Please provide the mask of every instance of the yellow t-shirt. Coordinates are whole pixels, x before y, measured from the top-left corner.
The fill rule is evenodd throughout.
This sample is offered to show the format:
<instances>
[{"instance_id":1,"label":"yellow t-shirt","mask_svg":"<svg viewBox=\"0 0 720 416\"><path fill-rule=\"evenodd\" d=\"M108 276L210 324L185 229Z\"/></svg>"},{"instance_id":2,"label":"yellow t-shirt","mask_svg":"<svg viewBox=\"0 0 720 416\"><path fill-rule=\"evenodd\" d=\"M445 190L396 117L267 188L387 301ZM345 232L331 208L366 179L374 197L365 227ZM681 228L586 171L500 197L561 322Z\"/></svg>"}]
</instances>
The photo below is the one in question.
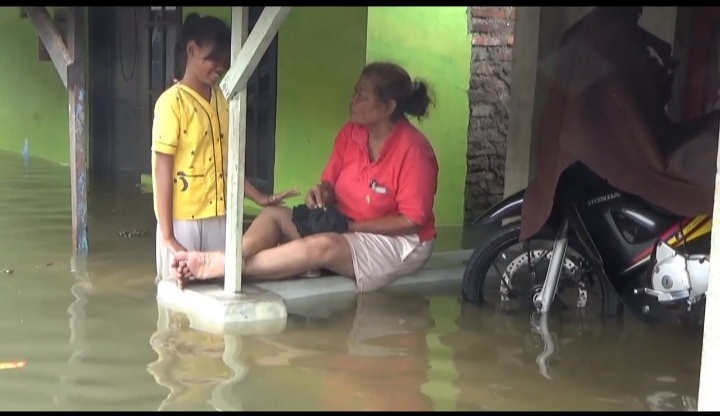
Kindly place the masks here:
<instances>
[{"instance_id":1,"label":"yellow t-shirt","mask_svg":"<svg viewBox=\"0 0 720 416\"><path fill-rule=\"evenodd\" d=\"M155 105L152 132L152 170L155 213L157 217L156 182L155 171L156 157L155 152L174 155L173 220L194 220L225 215L226 207L225 185L227 166L227 145L229 125L229 116L228 103L219 87L213 87L212 97L209 103L199 94L187 86L176 84L164 92L158 99Z\"/></svg>"}]
</instances>

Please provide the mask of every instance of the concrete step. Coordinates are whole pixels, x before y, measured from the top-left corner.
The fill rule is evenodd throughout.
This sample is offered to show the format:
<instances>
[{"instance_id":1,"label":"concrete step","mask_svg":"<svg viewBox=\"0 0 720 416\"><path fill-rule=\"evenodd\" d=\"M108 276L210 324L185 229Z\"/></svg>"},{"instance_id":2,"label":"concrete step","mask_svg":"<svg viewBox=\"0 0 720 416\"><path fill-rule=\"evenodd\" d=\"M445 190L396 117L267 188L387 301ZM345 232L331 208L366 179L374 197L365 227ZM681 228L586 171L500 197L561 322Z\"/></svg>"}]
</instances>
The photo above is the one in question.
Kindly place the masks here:
<instances>
[{"instance_id":1,"label":"concrete step","mask_svg":"<svg viewBox=\"0 0 720 416\"><path fill-rule=\"evenodd\" d=\"M181 291L174 282L166 281L158 283L157 300L161 306L187 315L193 328L213 333L254 334L269 334L282 332L287 324L287 301L299 301L303 299L326 295L336 295L342 298L355 295L356 290L354 281L341 276L326 276L315 278L307 278L249 284L244 284L240 294L224 293L222 286L216 283L193 286ZM410 289L426 285L461 282L465 263L471 254L469 250L435 253L425 267L416 273L400 278L387 287L400 289Z\"/></svg>"}]
</instances>

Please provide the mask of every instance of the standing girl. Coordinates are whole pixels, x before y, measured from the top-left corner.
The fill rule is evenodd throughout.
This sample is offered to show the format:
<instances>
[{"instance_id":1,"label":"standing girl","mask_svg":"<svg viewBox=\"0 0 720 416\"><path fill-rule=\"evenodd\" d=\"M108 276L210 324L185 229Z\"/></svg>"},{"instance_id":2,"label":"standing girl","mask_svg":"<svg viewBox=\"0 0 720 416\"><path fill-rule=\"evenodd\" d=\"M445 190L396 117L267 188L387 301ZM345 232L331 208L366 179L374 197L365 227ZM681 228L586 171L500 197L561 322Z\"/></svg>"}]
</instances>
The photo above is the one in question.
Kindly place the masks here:
<instances>
[{"instance_id":1,"label":"standing girl","mask_svg":"<svg viewBox=\"0 0 720 416\"><path fill-rule=\"evenodd\" d=\"M163 93L155 104L152 134L152 168L154 207L157 220L156 255L158 279L171 279L169 266L174 252L191 247L208 247L223 248L225 243L225 170L227 155L228 106L216 84L227 67L230 48L230 29L222 20L212 17L201 17L194 13L188 15L183 25L178 54L186 60L185 71L181 80Z\"/></svg>"},{"instance_id":2,"label":"standing girl","mask_svg":"<svg viewBox=\"0 0 720 416\"><path fill-rule=\"evenodd\" d=\"M171 263L175 252L189 250L223 250L225 244L226 183L229 118L228 103L217 84L229 65L231 38L230 28L220 19L210 16L201 17L195 13L186 16L176 54L181 62L185 61L183 77L159 97L155 105L152 132L152 168L154 207L157 220L156 253L158 279L172 279ZM245 180L246 195L262 206L280 204L283 199L294 195L292 191L270 196L262 194Z\"/></svg>"}]
</instances>

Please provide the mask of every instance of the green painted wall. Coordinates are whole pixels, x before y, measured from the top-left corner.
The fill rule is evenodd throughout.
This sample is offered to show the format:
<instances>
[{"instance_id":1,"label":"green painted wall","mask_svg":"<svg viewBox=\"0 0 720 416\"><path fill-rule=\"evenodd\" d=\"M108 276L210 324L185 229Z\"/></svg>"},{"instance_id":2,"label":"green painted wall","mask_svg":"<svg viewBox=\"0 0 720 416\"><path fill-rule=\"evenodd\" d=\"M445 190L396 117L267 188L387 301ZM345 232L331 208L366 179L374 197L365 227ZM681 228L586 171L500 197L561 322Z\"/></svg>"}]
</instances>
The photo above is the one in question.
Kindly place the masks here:
<instances>
[{"instance_id":1,"label":"green painted wall","mask_svg":"<svg viewBox=\"0 0 720 416\"><path fill-rule=\"evenodd\" d=\"M69 163L69 145L68 96L60 78L51 62L38 60L39 40L34 27L28 19L20 19L20 7L0 7L0 45L4 58L0 58L0 67L2 71L0 78L0 123L3 127L3 132L0 136L0 150L19 152L23 151L24 139L28 139L31 156L38 157L61 163Z\"/></svg>"},{"instance_id":2,"label":"green painted wall","mask_svg":"<svg viewBox=\"0 0 720 416\"><path fill-rule=\"evenodd\" d=\"M436 198L436 216L439 225L457 225L463 222L464 193L466 174L467 131L469 114L467 92L469 84L471 55L470 38L467 27L467 7L369 7L368 19L367 61L390 60L402 65L412 76L426 79L435 92L436 105L428 118L418 125L432 142L440 164L439 189Z\"/></svg>"},{"instance_id":3,"label":"green painted wall","mask_svg":"<svg viewBox=\"0 0 720 416\"><path fill-rule=\"evenodd\" d=\"M349 105L355 83L365 64L368 8L362 7L298 7L291 12L280 31L279 39L278 90L275 176L277 190L298 185L304 194L307 189L318 182L320 174L328 159L336 134L348 119Z\"/></svg>"}]
</instances>

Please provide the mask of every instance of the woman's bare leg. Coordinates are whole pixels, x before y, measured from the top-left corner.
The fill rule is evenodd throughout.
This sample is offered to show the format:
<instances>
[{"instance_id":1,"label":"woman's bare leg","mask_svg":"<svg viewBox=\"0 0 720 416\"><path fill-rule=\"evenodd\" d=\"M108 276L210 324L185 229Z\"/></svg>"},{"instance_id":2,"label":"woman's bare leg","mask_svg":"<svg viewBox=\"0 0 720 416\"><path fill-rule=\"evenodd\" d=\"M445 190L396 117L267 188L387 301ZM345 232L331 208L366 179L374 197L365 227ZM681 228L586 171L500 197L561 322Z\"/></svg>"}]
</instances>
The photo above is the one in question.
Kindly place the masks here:
<instances>
[{"instance_id":1,"label":"woman's bare leg","mask_svg":"<svg viewBox=\"0 0 720 416\"><path fill-rule=\"evenodd\" d=\"M264 250L276 247L281 243L301 238L292 220L292 210L284 207L265 207L251 224L247 231L243 235L243 260L251 257ZM178 282L181 287L187 279L210 279L224 276L224 265L225 257L223 252L194 252L180 252L176 253L173 265Z\"/></svg>"},{"instance_id":2,"label":"woman's bare leg","mask_svg":"<svg viewBox=\"0 0 720 416\"><path fill-rule=\"evenodd\" d=\"M265 250L245 260L243 266L243 275L254 280L265 280L280 279L290 277L312 268L326 268L338 274L352 278L354 274L351 249L348 242L342 235L333 233L325 233L294 240L286 244ZM198 279L208 279L222 276L224 272L224 252L192 252L190 253L178 253L175 258L180 262L179 273L181 279L185 279L191 276Z\"/></svg>"},{"instance_id":3,"label":"woman's bare leg","mask_svg":"<svg viewBox=\"0 0 720 416\"><path fill-rule=\"evenodd\" d=\"M175 277L180 287L184 285L185 281L191 279L199 279L203 280L217 278L224 276L225 272L225 257L224 252L205 252L194 251L190 252L176 252L173 265L175 273Z\"/></svg>"},{"instance_id":4,"label":"woman's bare leg","mask_svg":"<svg viewBox=\"0 0 720 416\"><path fill-rule=\"evenodd\" d=\"M247 259L264 250L275 247L279 244L301 238L292 220L292 210L285 207L265 207L251 224L247 231L243 234L242 245L243 257Z\"/></svg>"},{"instance_id":5,"label":"woman's bare leg","mask_svg":"<svg viewBox=\"0 0 720 416\"><path fill-rule=\"evenodd\" d=\"M279 279L291 277L313 268L326 268L342 276L354 277L354 272L352 260L352 253L348 242L341 234L333 233L323 233L300 239L295 240L283 245L262 251L251 258L247 258L243 268L243 275L254 280L266 280Z\"/></svg>"}]
</instances>

